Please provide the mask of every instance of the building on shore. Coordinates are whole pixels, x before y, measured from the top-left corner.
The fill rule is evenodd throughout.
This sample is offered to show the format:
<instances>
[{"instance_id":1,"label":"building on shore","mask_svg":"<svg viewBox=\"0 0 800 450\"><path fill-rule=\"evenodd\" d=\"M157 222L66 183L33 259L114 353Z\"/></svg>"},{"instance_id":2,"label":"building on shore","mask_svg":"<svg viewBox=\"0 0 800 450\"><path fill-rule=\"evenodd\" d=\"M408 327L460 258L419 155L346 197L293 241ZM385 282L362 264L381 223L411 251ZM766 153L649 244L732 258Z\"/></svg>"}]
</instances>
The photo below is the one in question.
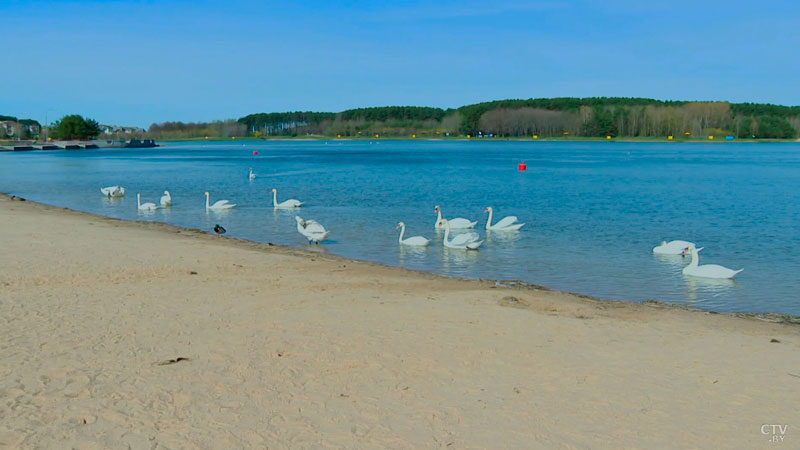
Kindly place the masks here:
<instances>
[{"instance_id":1,"label":"building on shore","mask_svg":"<svg viewBox=\"0 0 800 450\"><path fill-rule=\"evenodd\" d=\"M0 121L0 138L21 139L27 139L39 136L41 129L40 125L35 121L26 119L18 121L14 120L6 120Z\"/></svg>"},{"instance_id":2,"label":"building on shore","mask_svg":"<svg viewBox=\"0 0 800 450\"><path fill-rule=\"evenodd\" d=\"M126 135L135 134L140 134L145 133L145 129L137 127L129 127L110 125L104 125L100 124L99 127L102 133L106 135L123 134L128 134Z\"/></svg>"}]
</instances>

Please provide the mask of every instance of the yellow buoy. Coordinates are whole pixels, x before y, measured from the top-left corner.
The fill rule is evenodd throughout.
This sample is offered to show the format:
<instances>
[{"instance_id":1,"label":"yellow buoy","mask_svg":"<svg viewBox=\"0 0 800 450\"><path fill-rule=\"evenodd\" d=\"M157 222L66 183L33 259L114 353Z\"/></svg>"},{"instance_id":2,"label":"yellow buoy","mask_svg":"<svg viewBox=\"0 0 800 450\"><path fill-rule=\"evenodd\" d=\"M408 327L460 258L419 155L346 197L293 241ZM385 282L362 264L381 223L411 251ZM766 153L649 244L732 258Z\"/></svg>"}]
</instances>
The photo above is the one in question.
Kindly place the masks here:
<instances>
[{"instance_id":1,"label":"yellow buoy","mask_svg":"<svg viewBox=\"0 0 800 450\"><path fill-rule=\"evenodd\" d=\"M674 136L670 135L666 138L669 140L673 140L673 137Z\"/></svg>"},{"instance_id":2,"label":"yellow buoy","mask_svg":"<svg viewBox=\"0 0 800 450\"><path fill-rule=\"evenodd\" d=\"M337 138L341 138L342 135L341 134L337 134L336 136Z\"/></svg>"},{"instance_id":3,"label":"yellow buoy","mask_svg":"<svg viewBox=\"0 0 800 450\"><path fill-rule=\"evenodd\" d=\"M687 136L691 135L691 132L687 131L686 132L685 130L684 135Z\"/></svg>"},{"instance_id":4,"label":"yellow buoy","mask_svg":"<svg viewBox=\"0 0 800 450\"><path fill-rule=\"evenodd\" d=\"M413 134L411 135L412 139L416 138L416 134Z\"/></svg>"},{"instance_id":5,"label":"yellow buoy","mask_svg":"<svg viewBox=\"0 0 800 450\"><path fill-rule=\"evenodd\" d=\"M466 136L467 139L471 138L471 136L472 135L468 134Z\"/></svg>"},{"instance_id":6,"label":"yellow buoy","mask_svg":"<svg viewBox=\"0 0 800 450\"><path fill-rule=\"evenodd\" d=\"M380 136L380 135L376 133L374 136L375 138L379 138Z\"/></svg>"},{"instance_id":7,"label":"yellow buoy","mask_svg":"<svg viewBox=\"0 0 800 450\"><path fill-rule=\"evenodd\" d=\"M709 140L713 140L714 138L714 136L713 135L709 135L708 138Z\"/></svg>"},{"instance_id":8,"label":"yellow buoy","mask_svg":"<svg viewBox=\"0 0 800 450\"><path fill-rule=\"evenodd\" d=\"M613 138L609 135L606 135L606 140L610 140Z\"/></svg>"},{"instance_id":9,"label":"yellow buoy","mask_svg":"<svg viewBox=\"0 0 800 450\"><path fill-rule=\"evenodd\" d=\"M567 135L570 133L568 131L564 131L562 134L566 136Z\"/></svg>"},{"instance_id":10,"label":"yellow buoy","mask_svg":"<svg viewBox=\"0 0 800 450\"><path fill-rule=\"evenodd\" d=\"M538 139L540 137L536 134L535 134L531 137L534 139Z\"/></svg>"}]
</instances>

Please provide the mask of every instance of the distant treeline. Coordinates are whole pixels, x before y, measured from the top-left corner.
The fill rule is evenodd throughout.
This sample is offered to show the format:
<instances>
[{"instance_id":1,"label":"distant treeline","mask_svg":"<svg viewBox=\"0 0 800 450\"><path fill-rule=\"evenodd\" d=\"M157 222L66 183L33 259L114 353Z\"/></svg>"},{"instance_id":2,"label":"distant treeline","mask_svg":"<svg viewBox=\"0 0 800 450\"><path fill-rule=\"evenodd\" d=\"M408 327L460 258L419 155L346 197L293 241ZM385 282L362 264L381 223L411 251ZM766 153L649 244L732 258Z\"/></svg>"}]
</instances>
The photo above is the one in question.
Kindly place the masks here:
<instances>
[{"instance_id":1,"label":"distant treeline","mask_svg":"<svg viewBox=\"0 0 800 450\"><path fill-rule=\"evenodd\" d=\"M206 123L198 123L166 122L158 124L152 124L146 133L148 137L155 139L183 139L207 137L238 137L247 135L247 126L233 119L222 121L217 121Z\"/></svg>"},{"instance_id":2,"label":"distant treeline","mask_svg":"<svg viewBox=\"0 0 800 450\"><path fill-rule=\"evenodd\" d=\"M396 106L352 109L340 112L295 112L250 114L237 120L207 123L192 123L170 122L152 125L148 133L154 138L192 138L208 136L301 136L305 135L338 136L411 136L427 137L490 134L500 137L521 137L535 135L550 137L565 135L583 137L634 137L735 136L741 138L796 138L800 133L800 108L767 104L715 102L665 101L641 98L598 98L560 98L494 101L469 105L454 109L406 106Z\"/></svg>"},{"instance_id":3,"label":"distant treeline","mask_svg":"<svg viewBox=\"0 0 800 450\"><path fill-rule=\"evenodd\" d=\"M313 134L331 136L386 135L433 134L445 131L442 124L448 111L438 108L406 106L359 108L336 113L304 112L270 113L252 114L239 119L238 122L246 125L250 134L258 136L280 135L285 136L292 135Z\"/></svg>"}]
</instances>

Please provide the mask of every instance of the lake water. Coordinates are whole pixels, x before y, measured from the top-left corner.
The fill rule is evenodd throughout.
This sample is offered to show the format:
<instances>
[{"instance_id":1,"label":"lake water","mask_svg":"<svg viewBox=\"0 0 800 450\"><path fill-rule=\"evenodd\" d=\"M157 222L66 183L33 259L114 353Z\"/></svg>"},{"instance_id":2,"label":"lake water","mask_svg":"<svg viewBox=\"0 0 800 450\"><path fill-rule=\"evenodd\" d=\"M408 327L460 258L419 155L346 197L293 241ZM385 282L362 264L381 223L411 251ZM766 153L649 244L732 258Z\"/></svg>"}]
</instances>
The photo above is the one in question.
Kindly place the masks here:
<instances>
[{"instance_id":1,"label":"lake water","mask_svg":"<svg viewBox=\"0 0 800 450\"><path fill-rule=\"evenodd\" d=\"M719 311L781 312L800 316L800 144L571 143L474 141L460 142L391 141L231 142L167 143L162 148L0 153L0 190L45 203L123 219L165 222L210 231L217 222L227 228L228 236L300 247L308 245L296 230L294 214L320 222L333 233L321 247L334 254L459 277L514 279L603 298L639 301L653 299ZM733 280L714 281L682 276L681 270L689 258L654 256L651 247L672 239L690 240L703 247L701 262L746 269ZM480 221L477 230L487 240L477 253L442 248L441 235L434 230L436 204L441 205L445 217L463 217ZM513 214L526 224L519 233L486 233L484 208L494 206L495 219ZM407 224L406 236L421 235L436 239L427 250L398 247L395 226L399 220ZM136 192L146 201L157 202L165 188L171 192L175 206L144 215L136 210ZM296 198L308 203L298 211L273 211L270 189L276 187L279 200ZM239 205L227 213L205 212L203 191L210 191L212 200L227 199ZM116 183L128 189L126 198L110 201L101 196L98 188ZM253 182L248 179L249 166L259 175ZM527 163L527 172L516 170L521 159Z\"/></svg>"}]
</instances>

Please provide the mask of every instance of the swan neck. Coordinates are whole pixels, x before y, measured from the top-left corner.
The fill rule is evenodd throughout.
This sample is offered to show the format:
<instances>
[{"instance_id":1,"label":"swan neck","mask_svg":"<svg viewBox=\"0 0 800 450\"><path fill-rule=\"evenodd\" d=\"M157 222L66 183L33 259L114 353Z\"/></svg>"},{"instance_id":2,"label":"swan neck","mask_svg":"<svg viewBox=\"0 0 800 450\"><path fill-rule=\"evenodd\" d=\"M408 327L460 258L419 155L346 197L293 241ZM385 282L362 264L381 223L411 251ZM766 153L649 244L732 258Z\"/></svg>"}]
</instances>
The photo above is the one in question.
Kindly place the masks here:
<instances>
[{"instance_id":1,"label":"swan neck","mask_svg":"<svg viewBox=\"0 0 800 450\"><path fill-rule=\"evenodd\" d=\"M274 190L272 191L273 195L273 204L274 206L278 206L277 199L277 194L276 190Z\"/></svg>"},{"instance_id":2,"label":"swan neck","mask_svg":"<svg viewBox=\"0 0 800 450\"><path fill-rule=\"evenodd\" d=\"M405 225L403 225L402 227L401 225L400 233L398 241L401 243L402 243L404 235L405 227Z\"/></svg>"},{"instance_id":3,"label":"swan neck","mask_svg":"<svg viewBox=\"0 0 800 450\"><path fill-rule=\"evenodd\" d=\"M137 207L140 207L141 206L140 199L140 194L137 193Z\"/></svg>"},{"instance_id":4,"label":"swan neck","mask_svg":"<svg viewBox=\"0 0 800 450\"><path fill-rule=\"evenodd\" d=\"M486 225L486 229L490 229L493 216L493 210L489 209L489 214Z\"/></svg>"},{"instance_id":5,"label":"swan neck","mask_svg":"<svg viewBox=\"0 0 800 450\"><path fill-rule=\"evenodd\" d=\"M206 207L207 209L210 208L210 195L206 195L205 198L206 196Z\"/></svg>"},{"instance_id":6,"label":"swan neck","mask_svg":"<svg viewBox=\"0 0 800 450\"><path fill-rule=\"evenodd\" d=\"M440 224L442 219L441 208L437 208L437 218L435 226L436 228L440 228Z\"/></svg>"},{"instance_id":7,"label":"swan neck","mask_svg":"<svg viewBox=\"0 0 800 450\"><path fill-rule=\"evenodd\" d=\"M691 252L691 260L689 266L690 267L697 267L699 262L699 255L696 249L697 248L693 248Z\"/></svg>"},{"instance_id":8,"label":"swan neck","mask_svg":"<svg viewBox=\"0 0 800 450\"><path fill-rule=\"evenodd\" d=\"M444 230L445 230L443 238L443 242L446 244L447 244L449 236L450 230L449 222L444 225Z\"/></svg>"}]
</instances>

